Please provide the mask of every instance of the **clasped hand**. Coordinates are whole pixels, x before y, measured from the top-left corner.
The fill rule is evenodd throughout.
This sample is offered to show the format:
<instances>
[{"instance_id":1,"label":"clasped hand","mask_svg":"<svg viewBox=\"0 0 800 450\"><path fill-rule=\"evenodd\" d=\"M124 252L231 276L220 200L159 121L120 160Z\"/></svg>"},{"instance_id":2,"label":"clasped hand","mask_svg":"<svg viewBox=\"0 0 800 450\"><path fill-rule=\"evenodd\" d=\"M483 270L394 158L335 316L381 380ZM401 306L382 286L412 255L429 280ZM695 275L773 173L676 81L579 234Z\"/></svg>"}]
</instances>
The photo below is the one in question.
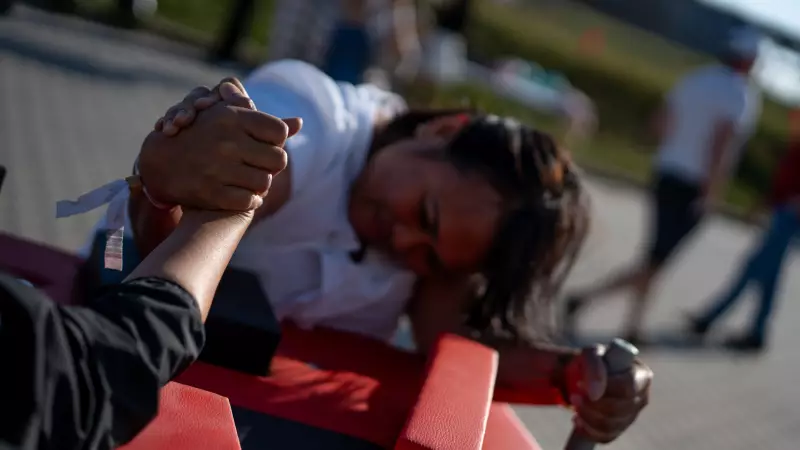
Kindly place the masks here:
<instances>
[{"instance_id":1,"label":"clasped hand","mask_svg":"<svg viewBox=\"0 0 800 450\"><path fill-rule=\"evenodd\" d=\"M567 393L571 404L575 411L574 424L579 433L598 443L608 443L620 436L636 419L643 408L648 404L650 387L653 376L652 370L637 359L629 371L616 374L610 374L603 359L605 347L601 345L586 348L567 365L566 372Z\"/></svg>"},{"instance_id":2,"label":"clasped hand","mask_svg":"<svg viewBox=\"0 0 800 450\"><path fill-rule=\"evenodd\" d=\"M179 205L192 208L211 210L248 211L259 207L271 184L272 178L287 166L287 155L283 148L287 139L297 133L303 124L300 119L280 119L257 110L241 83L236 78L226 78L213 89L202 87L195 88L180 102L173 106L156 123L154 129L143 142L139 157L140 175L149 195L160 203Z\"/></svg>"}]
</instances>

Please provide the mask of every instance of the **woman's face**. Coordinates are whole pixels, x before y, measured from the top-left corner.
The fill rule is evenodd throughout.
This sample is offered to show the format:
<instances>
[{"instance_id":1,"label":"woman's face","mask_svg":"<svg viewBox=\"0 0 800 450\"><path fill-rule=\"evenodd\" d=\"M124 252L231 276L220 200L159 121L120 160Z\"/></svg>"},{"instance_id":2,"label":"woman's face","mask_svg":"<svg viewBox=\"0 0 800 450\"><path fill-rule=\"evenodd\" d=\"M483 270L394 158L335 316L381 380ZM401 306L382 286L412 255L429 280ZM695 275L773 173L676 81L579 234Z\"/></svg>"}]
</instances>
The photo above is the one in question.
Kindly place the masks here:
<instances>
[{"instance_id":1,"label":"woman's face","mask_svg":"<svg viewBox=\"0 0 800 450\"><path fill-rule=\"evenodd\" d=\"M443 141L436 138L415 138L398 142L382 149L370 160L352 189L349 210L350 222L364 244L385 252L421 276L439 272L454 273L470 273L479 269L490 248L501 211L501 197L484 178L458 170L450 163L431 157L442 150Z\"/></svg>"}]
</instances>

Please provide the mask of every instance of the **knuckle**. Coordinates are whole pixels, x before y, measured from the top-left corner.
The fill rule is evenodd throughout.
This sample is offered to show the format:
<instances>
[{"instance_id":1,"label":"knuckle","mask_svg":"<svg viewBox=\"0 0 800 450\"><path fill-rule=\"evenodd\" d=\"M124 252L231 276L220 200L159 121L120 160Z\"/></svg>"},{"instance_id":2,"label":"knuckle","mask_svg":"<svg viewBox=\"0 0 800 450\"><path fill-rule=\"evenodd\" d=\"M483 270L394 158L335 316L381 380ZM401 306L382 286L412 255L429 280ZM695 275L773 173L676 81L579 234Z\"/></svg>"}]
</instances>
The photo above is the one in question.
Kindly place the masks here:
<instances>
[{"instance_id":1,"label":"knuckle","mask_svg":"<svg viewBox=\"0 0 800 450\"><path fill-rule=\"evenodd\" d=\"M164 119L167 120L171 120L176 116L179 111L183 109L183 104L181 103L179 104L174 105L168 109L164 115Z\"/></svg>"},{"instance_id":2,"label":"knuckle","mask_svg":"<svg viewBox=\"0 0 800 450\"><path fill-rule=\"evenodd\" d=\"M274 147L274 156L273 154L274 165L273 169L277 172L284 170L288 164L288 153L284 150L278 147Z\"/></svg>"},{"instance_id":3,"label":"knuckle","mask_svg":"<svg viewBox=\"0 0 800 450\"><path fill-rule=\"evenodd\" d=\"M220 82L218 86L223 84L226 83L230 83L236 86L240 86L241 84L238 78L236 77L232 77L228 76L230 77L224 77Z\"/></svg>"},{"instance_id":4,"label":"knuckle","mask_svg":"<svg viewBox=\"0 0 800 450\"><path fill-rule=\"evenodd\" d=\"M286 167L289 163L289 154L284 149L280 148L278 148L278 169L281 170L285 169Z\"/></svg>"},{"instance_id":5,"label":"knuckle","mask_svg":"<svg viewBox=\"0 0 800 450\"><path fill-rule=\"evenodd\" d=\"M184 103L191 102L198 98L208 95L212 91L206 86L198 86L191 90L189 94L184 98Z\"/></svg>"},{"instance_id":6,"label":"knuckle","mask_svg":"<svg viewBox=\"0 0 800 450\"><path fill-rule=\"evenodd\" d=\"M283 121L279 119L275 119L275 127L277 135L281 142L285 141L288 137L289 133L289 126Z\"/></svg>"},{"instance_id":7,"label":"knuckle","mask_svg":"<svg viewBox=\"0 0 800 450\"><path fill-rule=\"evenodd\" d=\"M238 124L236 112L224 104L218 102L214 107L217 112L218 119L219 123L227 128L232 128L237 126Z\"/></svg>"},{"instance_id":8,"label":"knuckle","mask_svg":"<svg viewBox=\"0 0 800 450\"><path fill-rule=\"evenodd\" d=\"M204 120L207 121L208 126L226 135L230 130L236 126L236 117L234 112L230 110L227 106L221 103L216 103L208 109L206 111L201 117L205 116Z\"/></svg>"},{"instance_id":9,"label":"knuckle","mask_svg":"<svg viewBox=\"0 0 800 450\"><path fill-rule=\"evenodd\" d=\"M258 178L257 182L255 187L257 188L258 192L264 192L268 190L270 186L271 182L271 177L270 175L265 173L259 177Z\"/></svg>"},{"instance_id":10,"label":"knuckle","mask_svg":"<svg viewBox=\"0 0 800 450\"><path fill-rule=\"evenodd\" d=\"M215 146L217 155L223 158L228 159L234 157L238 152L238 145L233 141L225 139L221 141Z\"/></svg>"},{"instance_id":11,"label":"knuckle","mask_svg":"<svg viewBox=\"0 0 800 450\"><path fill-rule=\"evenodd\" d=\"M250 109L251 107L251 101L249 98L242 96L238 96L232 100L231 103L233 106Z\"/></svg>"},{"instance_id":12,"label":"knuckle","mask_svg":"<svg viewBox=\"0 0 800 450\"><path fill-rule=\"evenodd\" d=\"M243 196L237 198L237 200L233 208L238 211L247 211L250 207L252 203L251 197L243 195Z\"/></svg>"}]
</instances>

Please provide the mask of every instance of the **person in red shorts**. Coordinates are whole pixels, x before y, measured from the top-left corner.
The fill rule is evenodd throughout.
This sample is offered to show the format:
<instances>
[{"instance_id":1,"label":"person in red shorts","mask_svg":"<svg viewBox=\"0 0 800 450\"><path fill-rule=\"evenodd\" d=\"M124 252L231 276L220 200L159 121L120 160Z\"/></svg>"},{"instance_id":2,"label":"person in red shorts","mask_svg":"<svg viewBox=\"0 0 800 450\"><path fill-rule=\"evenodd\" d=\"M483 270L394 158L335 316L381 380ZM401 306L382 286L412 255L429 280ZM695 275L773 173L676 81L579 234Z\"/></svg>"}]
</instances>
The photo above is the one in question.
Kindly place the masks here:
<instances>
[{"instance_id":1,"label":"person in red shorts","mask_svg":"<svg viewBox=\"0 0 800 450\"><path fill-rule=\"evenodd\" d=\"M771 209L769 224L759 243L748 257L739 274L722 294L701 313L690 317L690 330L700 337L705 336L710 329L740 298L744 290L754 283L760 291L759 306L750 328L745 334L728 339L725 343L730 349L745 351L762 351L766 346L769 321L773 311L783 265L800 229L800 134L796 130L789 150L779 162L771 191L761 204Z\"/></svg>"}]
</instances>

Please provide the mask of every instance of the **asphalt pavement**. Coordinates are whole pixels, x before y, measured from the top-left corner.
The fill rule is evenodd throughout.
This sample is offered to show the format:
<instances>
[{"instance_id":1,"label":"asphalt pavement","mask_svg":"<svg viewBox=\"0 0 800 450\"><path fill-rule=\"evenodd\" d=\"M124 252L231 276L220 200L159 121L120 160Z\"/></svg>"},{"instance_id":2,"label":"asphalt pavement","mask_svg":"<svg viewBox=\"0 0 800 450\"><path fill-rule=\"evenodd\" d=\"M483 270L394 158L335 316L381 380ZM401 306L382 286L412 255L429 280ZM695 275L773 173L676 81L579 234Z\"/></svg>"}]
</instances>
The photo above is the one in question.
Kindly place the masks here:
<instances>
[{"instance_id":1,"label":"asphalt pavement","mask_svg":"<svg viewBox=\"0 0 800 450\"><path fill-rule=\"evenodd\" d=\"M231 71L210 66L198 60L196 51L154 37L110 29L78 20L18 8L10 18L0 18L0 163L10 169L0 199L0 229L71 250L78 249L100 212L55 221L55 201L75 196L128 173L142 139L165 109L198 84L211 85ZM752 227L714 217L701 228L661 280L648 324L656 345L642 354L656 373L650 406L627 434L606 448L618 450L792 450L800 447L800 388L790 380L800 380L800 329L790 323L800 315L800 264L793 256L786 270L769 353L759 357L734 356L715 349L688 345L679 333L682 311L695 307L723 286L758 235ZM590 179L595 216L592 235L569 284L589 282L627 263L636 255L646 223L646 197L638 190ZM545 449L561 449L570 428L569 413L557 409L519 407L518 413ZM587 340L607 341L618 328L624 313L624 296L592 309L581 324ZM735 330L749 314L754 303L750 300L723 325L727 331Z\"/></svg>"}]
</instances>

